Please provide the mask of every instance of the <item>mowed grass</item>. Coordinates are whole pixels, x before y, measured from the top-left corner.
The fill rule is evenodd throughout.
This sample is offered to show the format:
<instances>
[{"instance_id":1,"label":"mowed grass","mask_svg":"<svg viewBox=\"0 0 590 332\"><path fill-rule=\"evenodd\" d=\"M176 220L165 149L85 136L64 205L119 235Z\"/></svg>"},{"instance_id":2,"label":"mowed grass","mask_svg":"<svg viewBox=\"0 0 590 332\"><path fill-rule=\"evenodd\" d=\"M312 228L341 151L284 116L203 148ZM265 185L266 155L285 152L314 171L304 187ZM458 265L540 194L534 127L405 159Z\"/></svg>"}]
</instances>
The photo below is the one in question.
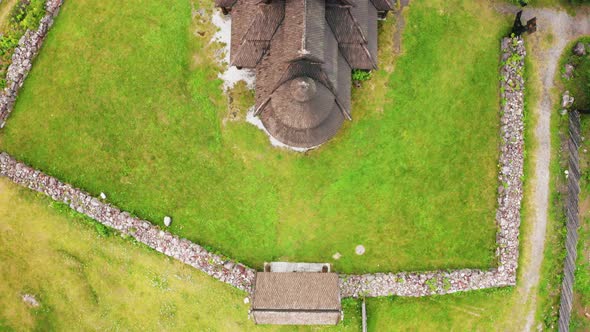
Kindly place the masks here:
<instances>
[{"instance_id":1,"label":"mowed grass","mask_svg":"<svg viewBox=\"0 0 590 332\"><path fill-rule=\"evenodd\" d=\"M392 271L466 267L487 268L494 264L498 142L498 88L499 38L509 22L496 14L486 1L456 0L415 0L408 9L402 56L393 59L391 45L393 18L381 26L381 68L370 82L353 93L353 121L346 124L337 137L317 150L303 154L273 148L263 133L244 121L245 108L238 109L238 121L226 121L228 103L216 78L219 68L212 59L216 46L209 43L213 30L208 18L213 4L204 0L193 5L207 12L204 18L197 14L191 21L191 1L185 0L138 1L79 1L66 2L20 95L15 110L0 137L0 149L63 180L97 194L104 191L112 203L161 225L165 215L173 216L172 231L256 268L266 260L331 261L340 272ZM367 250L364 256L354 255L354 247L361 243ZM337 262L331 258L337 251L343 255Z\"/></svg>"},{"instance_id":2,"label":"mowed grass","mask_svg":"<svg viewBox=\"0 0 590 332\"><path fill-rule=\"evenodd\" d=\"M88 331L92 330L151 331L190 331L309 330L305 328L257 327L247 317L249 305L242 302L247 294L215 280L196 270L116 235L101 237L90 223L78 216L65 216L49 206L49 199L18 187L4 179L0 179L0 296L0 331ZM345 321L330 331L357 331L361 328L356 302L345 302ZM22 294L33 294L41 305L37 308L32 308L21 300Z\"/></svg>"},{"instance_id":3,"label":"mowed grass","mask_svg":"<svg viewBox=\"0 0 590 332\"><path fill-rule=\"evenodd\" d=\"M368 321L368 330L373 331L511 331L522 330L525 317L514 315L522 305L518 299L518 293L513 289L476 291L472 292L422 298L401 298L397 297L391 298L369 299L367 303Z\"/></svg>"}]
</instances>

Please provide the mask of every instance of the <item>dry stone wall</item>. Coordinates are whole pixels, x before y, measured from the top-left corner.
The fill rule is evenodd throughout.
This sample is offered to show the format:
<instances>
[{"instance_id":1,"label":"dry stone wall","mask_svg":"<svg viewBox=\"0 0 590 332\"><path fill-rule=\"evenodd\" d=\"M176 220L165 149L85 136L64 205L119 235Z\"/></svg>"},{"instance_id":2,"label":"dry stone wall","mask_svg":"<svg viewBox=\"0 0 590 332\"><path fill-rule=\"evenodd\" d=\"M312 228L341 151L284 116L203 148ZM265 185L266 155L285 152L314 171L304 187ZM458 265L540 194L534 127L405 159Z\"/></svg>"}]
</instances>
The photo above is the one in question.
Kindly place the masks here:
<instances>
[{"instance_id":1,"label":"dry stone wall","mask_svg":"<svg viewBox=\"0 0 590 332\"><path fill-rule=\"evenodd\" d=\"M245 291L249 291L254 278L255 271L243 265L209 252L200 246L163 230L147 221L135 217L79 189L75 188L41 172L16 161L6 153L0 153L0 175L6 177L20 185L45 194L56 201L65 203L78 212L86 215L104 225L134 237L138 241L164 254L196 268L221 281L225 282Z\"/></svg>"},{"instance_id":2,"label":"dry stone wall","mask_svg":"<svg viewBox=\"0 0 590 332\"><path fill-rule=\"evenodd\" d=\"M524 148L524 127L523 120L524 98L524 81L523 77L525 52L524 42L520 37L503 39L501 44L503 65L500 72L502 97L501 118L501 140L499 166L498 206L496 216L498 231L496 239L497 245L497 267L486 271L471 269L414 273L384 273L357 275L341 275L341 292L343 297L355 297L366 296L371 297L396 295L401 296L421 296L443 294L487 288L515 285L518 262L519 248L520 210L521 209Z\"/></svg>"},{"instance_id":3,"label":"dry stone wall","mask_svg":"<svg viewBox=\"0 0 590 332\"><path fill-rule=\"evenodd\" d=\"M345 297L412 296L424 296L515 285L519 251L520 212L522 195L523 157L524 140L523 131L524 82L523 77L525 50L522 38L518 37L502 39L502 57L503 65L501 71L502 104L501 115L501 139L499 166L498 208L496 214L497 232L497 267L487 270L466 269L446 271L383 273L340 276L341 295ZM203 247L171 234L148 222L135 217L79 189L73 187L15 160L6 153L0 153L0 174L20 185L45 194L55 200L67 204L73 209L105 225L128 235L156 250L202 271L217 279L249 292L254 282L255 270L207 251ZM32 59L37 52L63 0L48 0L47 5L47 15L36 32L28 32L20 42L8 74L9 84L0 97L0 128L3 124L14 103L18 90L31 67Z\"/></svg>"},{"instance_id":4,"label":"dry stone wall","mask_svg":"<svg viewBox=\"0 0 590 332\"><path fill-rule=\"evenodd\" d=\"M12 56L12 62L7 71L6 80L6 87L0 93L0 128L4 127L5 123L13 108L19 90L22 86L32 66L33 60L37 55L48 32L63 3L63 0L47 0L45 6L47 14L43 17L37 30L35 31L28 30L19 41L19 43Z\"/></svg>"}]
</instances>

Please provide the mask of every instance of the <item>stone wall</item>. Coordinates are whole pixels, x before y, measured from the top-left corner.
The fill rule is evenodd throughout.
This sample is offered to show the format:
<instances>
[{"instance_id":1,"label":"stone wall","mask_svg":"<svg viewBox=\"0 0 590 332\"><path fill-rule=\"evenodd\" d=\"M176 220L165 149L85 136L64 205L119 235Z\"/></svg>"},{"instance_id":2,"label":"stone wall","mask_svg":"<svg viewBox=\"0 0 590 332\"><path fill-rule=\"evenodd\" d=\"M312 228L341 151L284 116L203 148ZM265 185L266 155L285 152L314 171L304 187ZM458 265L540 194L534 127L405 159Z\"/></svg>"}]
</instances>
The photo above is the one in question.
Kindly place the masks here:
<instances>
[{"instance_id":1,"label":"stone wall","mask_svg":"<svg viewBox=\"0 0 590 332\"><path fill-rule=\"evenodd\" d=\"M64 0L47 0L45 7L47 13L42 19L38 28L36 31L28 30L19 41L19 43L12 56L12 62L7 71L6 80L6 87L0 93L0 128L4 127L5 123L13 108L19 90L22 86L32 66L33 60L37 55L47 34L53 23L54 18L56 17Z\"/></svg>"},{"instance_id":2,"label":"stone wall","mask_svg":"<svg viewBox=\"0 0 590 332\"><path fill-rule=\"evenodd\" d=\"M209 252L202 247L187 240L178 237L146 221L132 216L128 213L122 211L79 189L75 188L41 172L16 161L6 153L0 153L0 176L4 176L20 185L45 194L54 200L67 204L73 209L107 226L134 237L138 241L164 254L196 268L221 281L225 282L245 291L249 291L254 278L255 271L243 265Z\"/></svg>"},{"instance_id":3,"label":"stone wall","mask_svg":"<svg viewBox=\"0 0 590 332\"><path fill-rule=\"evenodd\" d=\"M340 276L341 295L345 297L408 296L424 296L515 285L519 251L520 212L522 195L523 157L524 140L523 129L524 82L523 77L525 49L521 38L507 38L502 41L501 89L502 93L501 124L501 136L499 168L498 207L496 217L498 228L497 239L497 267L487 270L466 269L447 271L385 273ZM45 194L57 201L66 203L73 209L101 223L131 236L156 250L207 273L217 279L250 292L256 271L245 266L209 252L199 245L173 235L144 220L139 219L78 189L16 161L6 153L0 153L0 176L5 176L20 185ZM9 74L10 84L0 99L0 119L6 119L7 111L11 109L17 92L30 68L33 53L38 51L43 38L62 0L50 1L48 5L48 15L37 32L27 34L21 41L22 45L15 54Z\"/></svg>"},{"instance_id":4,"label":"stone wall","mask_svg":"<svg viewBox=\"0 0 590 332\"><path fill-rule=\"evenodd\" d=\"M503 38L501 45L502 52L501 85L502 97L501 116L501 138L499 168L498 206L496 216L498 231L496 239L497 245L497 267L486 271L471 269L409 273L384 273L357 275L341 275L341 292L343 297L353 297L366 296L371 297L395 295L400 296L423 296L437 294L443 294L487 288L515 285L519 252L519 235L524 153L524 130L523 119L524 97L524 81L523 76L525 51L523 39L517 38Z\"/></svg>"}]
</instances>

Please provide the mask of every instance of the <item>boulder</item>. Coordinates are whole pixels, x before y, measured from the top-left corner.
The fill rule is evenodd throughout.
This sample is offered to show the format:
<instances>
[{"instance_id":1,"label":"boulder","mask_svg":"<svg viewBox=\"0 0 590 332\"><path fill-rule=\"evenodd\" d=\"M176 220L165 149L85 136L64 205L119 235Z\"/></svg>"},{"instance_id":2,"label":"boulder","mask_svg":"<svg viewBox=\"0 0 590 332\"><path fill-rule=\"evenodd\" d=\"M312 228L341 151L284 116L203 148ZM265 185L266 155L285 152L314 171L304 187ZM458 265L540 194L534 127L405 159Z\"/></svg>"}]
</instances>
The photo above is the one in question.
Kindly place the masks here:
<instances>
[{"instance_id":1,"label":"boulder","mask_svg":"<svg viewBox=\"0 0 590 332\"><path fill-rule=\"evenodd\" d=\"M567 108L571 107L574 101L574 97L570 96L569 91L565 91L562 97L561 107L563 108Z\"/></svg>"},{"instance_id":2,"label":"boulder","mask_svg":"<svg viewBox=\"0 0 590 332\"><path fill-rule=\"evenodd\" d=\"M365 247L362 245L358 245L355 249L355 253L358 255L363 255L365 252Z\"/></svg>"},{"instance_id":3,"label":"boulder","mask_svg":"<svg viewBox=\"0 0 590 332\"><path fill-rule=\"evenodd\" d=\"M30 306L33 307L39 307L40 305L40 304L37 300L34 295L28 294L23 294L22 297L23 302L24 302Z\"/></svg>"},{"instance_id":4,"label":"boulder","mask_svg":"<svg viewBox=\"0 0 590 332\"><path fill-rule=\"evenodd\" d=\"M574 67L572 64L566 64L564 68L564 73L563 77L569 80L570 79L573 77L573 73L575 68Z\"/></svg>"},{"instance_id":5,"label":"boulder","mask_svg":"<svg viewBox=\"0 0 590 332\"><path fill-rule=\"evenodd\" d=\"M574 47L573 49L573 53L578 56L582 56L586 55L586 50L585 46L582 42L578 42Z\"/></svg>"},{"instance_id":6,"label":"boulder","mask_svg":"<svg viewBox=\"0 0 590 332\"><path fill-rule=\"evenodd\" d=\"M164 223L166 227L169 227L170 226L172 221L171 217L167 216L165 216L164 219Z\"/></svg>"}]
</instances>

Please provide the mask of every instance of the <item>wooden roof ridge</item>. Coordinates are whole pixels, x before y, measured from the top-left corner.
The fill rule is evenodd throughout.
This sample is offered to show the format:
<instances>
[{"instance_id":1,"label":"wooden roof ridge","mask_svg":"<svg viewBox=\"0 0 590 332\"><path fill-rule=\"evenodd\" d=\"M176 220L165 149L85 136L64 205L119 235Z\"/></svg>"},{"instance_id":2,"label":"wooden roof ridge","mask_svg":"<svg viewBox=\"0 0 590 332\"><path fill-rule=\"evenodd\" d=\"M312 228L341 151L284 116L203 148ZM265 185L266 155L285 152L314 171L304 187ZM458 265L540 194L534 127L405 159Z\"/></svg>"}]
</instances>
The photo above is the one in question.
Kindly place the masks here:
<instances>
[{"instance_id":1,"label":"wooden roof ridge","mask_svg":"<svg viewBox=\"0 0 590 332\"><path fill-rule=\"evenodd\" d=\"M357 30L362 38L362 39L364 43L368 43L368 41L358 21L354 15L352 13L350 8L348 8L346 9L352 20L354 24L354 26Z\"/></svg>"},{"instance_id":2,"label":"wooden roof ridge","mask_svg":"<svg viewBox=\"0 0 590 332\"><path fill-rule=\"evenodd\" d=\"M356 6L356 4L351 0L327 0L326 3L326 7L333 7L348 8Z\"/></svg>"},{"instance_id":3,"label":"wooden roof ridge","mask_svg":"<svg viewBox=\"0 0 590 332\"><path fill-rule=\"evenodd\" d=\"M297 53L302 55L311 54L316 57L323 60L324 51L323 40L326 27L325 18L325 0L297 0L302 2L302 10L301 43L300 47Z\"/></svg>"},{"instance_id":4,"label":"wooden roof ridge","mask_svg":"<svg viewBox=\"0 0 590 332\"><path fill-rule=\"evenodd\" d=\"M394 5L391 1L392 0L371 0L371 1L376 9L379 11L388 11L392 9L393 9Z\"/></svg>"},{"instance_id":5,"label":"wooden roof ridge","mask_svg":"<svg viewBox=\"0 0 590 332\"><path fill-rule=\"evenodd\" d=\"M270 42L279 28L284 19L285 15L284 1L274 1L267 3L261 1L257 3L258 11L252 19L245 34L242 36L238 50L231 60L231 64L240 67L255 67L270 47Z\"/></svg>"},{"instance_id":6,"label":"wooden roof ridge","mask_svg":"<svg viewBox=\"0 0 590 332\"><path fill-rule=\"evenodd\" d=\"M348 7L328 7L326 10L326 19L331 30L336 38L340 50L346 60L353 69L377 69L377 61L368 49L368 41L359 22ZM362 52L359 54L353 54L356 52Z\"/></svg>"},{"instance_id":7,"label":"wooden roof ridge","mask_svg":"<svg viewBox=\"0 0 590 332\"><path fill-rule=\"evenodd\" d=\"M378 66L376 61L373 56L369 50L367 46L369 44L361 44L361 46L365 52L368 58L370 59L373 69L378 69Z\"/></svg>"},{"instance_id":8,"label":"wooden roof ridge","mask_svg":"<svg viewBox=\"0 0 590 332\"><path fill-rule=\"evenodd\" d=\"M334 96L337 105L345 118L352 121L351 112L343 105L345 105L340 99L335 87L330 80L328 76L322 68L320 62L313 62L302 58L297 60L292 61L279 80L274 86L266 98L255 111L253 115L257 116L265 110L271 99L272 94L283 84L298 77L308 77L313 79L326 87Z\"/></svg>"},{"instance_id":9,"label":"wooden roof ridge","mask_svg":"<svg viewBox=\"0 0 590 332\"><path fill-rule=\"evenodd\" d=\"M359 23L352 13L349 6L328 6L326 9L326 20L328 23L339 43L345 39L360 38L361 42L367 42L367 39L361 28ZM352 35L343 36L348 33ZM331 14L328 14L328 8ZM347 17L349 21L345 21ZM350 29L351 26L354 29ZM339 16L341 17L334 17Z\"/></svg>"},{"instance_id":10,"label":"wooden roof ridge","mask_svg":"<svg viewBox=\"0 0 590 332\"><path fill-rule=\"evenodd\" d=\"M348 9L349 14L351 17L354 23L357 30L358 30L364 41L361 45L361 46L365 52L370 61L373 68L373 69L377 69L377 63L373 56L370 52L367 47L368 43L368 41L363 31L362 30L360 25L356 18L352 13L350 9Z\"/></svg>"},{"instance_id":11,"label":"wooden roof ridge","mask_svg":"<svg viewBox=\"0 0 590 332\"><path fill-rule=\"evenodd\" d=\"M309 52L307 49L307 5L308 1L306 0L300 0L303 1L304 6L303 11L303 23L302 36L301 47L300 52L305 53L305 52Z\"/></svg>"}]
</instances>

